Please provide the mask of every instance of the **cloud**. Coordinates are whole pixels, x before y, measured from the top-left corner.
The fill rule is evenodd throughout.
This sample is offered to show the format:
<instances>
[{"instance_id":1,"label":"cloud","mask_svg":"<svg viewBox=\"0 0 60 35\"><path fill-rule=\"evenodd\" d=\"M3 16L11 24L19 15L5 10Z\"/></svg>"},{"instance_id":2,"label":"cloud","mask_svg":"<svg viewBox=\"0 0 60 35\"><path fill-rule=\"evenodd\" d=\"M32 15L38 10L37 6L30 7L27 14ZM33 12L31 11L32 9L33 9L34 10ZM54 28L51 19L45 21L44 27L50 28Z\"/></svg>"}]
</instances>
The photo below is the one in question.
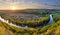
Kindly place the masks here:
<instances>
[{"instance_id":1,"label":"cloud","mask_svg":"<svg viewBox=\"0 0 60 35\"><path fill-rule=\"evenodd\" d=\"M52 5L45 4L43 3L35 2L31 0L0 0L0 9L9 9L10 6L15 6L19 9L22 9L27 8L25 9L30 8L35 9L33 8L42 9L60 9L60 6L56 5L58 6Z\"/></svg>"},{"instance_id":2,"label":"cloud","mask_svg":"<svg viewBox=\"0 0 60 35\"><path fill-rule=\"evenodd\" d=\"M33 8L42 9L60 9L60 7L56 6L54 6L46 4L39 3L33 2L29 2L26 6L26 8L31 8L35 9Z\"/></svg>"}]
</instances>

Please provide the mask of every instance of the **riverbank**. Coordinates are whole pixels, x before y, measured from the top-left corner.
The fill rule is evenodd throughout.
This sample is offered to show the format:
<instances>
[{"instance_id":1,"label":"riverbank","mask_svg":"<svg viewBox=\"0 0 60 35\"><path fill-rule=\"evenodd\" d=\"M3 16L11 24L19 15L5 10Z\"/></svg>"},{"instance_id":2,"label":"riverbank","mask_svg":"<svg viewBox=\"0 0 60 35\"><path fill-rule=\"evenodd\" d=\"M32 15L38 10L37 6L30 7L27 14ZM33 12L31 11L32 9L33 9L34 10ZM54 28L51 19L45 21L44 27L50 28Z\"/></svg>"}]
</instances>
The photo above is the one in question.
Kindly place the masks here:
<instances>
[{"instance_id":1,"label":"riverbank","mask_svg":"<svg viewBox=\"0 0 60 35\"><path fill-rule=\"evenodd\" d=\"M10 20L7 20L3 19L0 15L0 20L12 26L14 26L20 28L28 29L30 27L26 26L23 26L17 25L11 22L10 24L9 21ZM50 19L48 23L54 22L52 20L52 18L53 20L52 15L50 15ZM46 22L46 24L47 24L47 23ZM38 27L38 26L37 25L37 27ZM39 27L40 27L40 26L39 25Z\"/></svg>"}]
</instances>

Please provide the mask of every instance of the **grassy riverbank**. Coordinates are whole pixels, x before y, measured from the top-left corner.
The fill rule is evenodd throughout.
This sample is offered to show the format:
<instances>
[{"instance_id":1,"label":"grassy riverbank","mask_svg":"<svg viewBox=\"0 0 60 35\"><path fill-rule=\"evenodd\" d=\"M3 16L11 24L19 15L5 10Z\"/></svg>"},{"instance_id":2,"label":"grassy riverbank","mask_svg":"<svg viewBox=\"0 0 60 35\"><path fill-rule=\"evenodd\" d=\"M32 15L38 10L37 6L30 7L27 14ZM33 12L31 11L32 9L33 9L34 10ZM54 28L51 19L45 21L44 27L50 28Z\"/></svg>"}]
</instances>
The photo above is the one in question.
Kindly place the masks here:
<instances>
[{"instance_id":1,"label":"grassy riverbank","mask_svg":"<svg viewBox=\"0 0 60 35\"><path fill-rule=\"evenodd\" d=\"M28 26L31 26L31 28L28 29L24 29L24 28L17 28L18 27L12 26L5 23L1 21L0 21L0 33L1 35L60 35L60 16L59 15L60 15L60 12L57 12L55 11L55 12L53 11L53 12L49 12L50 10L47 10L45 11L45 10L42 11L42 10L38 11L36 10L37 12L40 12L35 14L34 12L35 12L35 10L33 11L31 10L32 12L29 11L29 10L25 12L25 14L32 14L33 13L34 15L37 15L40 16L41 18L37 19L34 20L34 19L30 19L29 20L27 19L27 20L14 19L12 17L9 17L5 15L8 14L8 12L7 13L2 13L0 14L5 19L9 20L10 22L12 22L12 23L17 23L18 26L20 23L21 25L23 24ZM49 14L52 14L53 15L54 22L49 25L43 26L47 22L49 21ZM37 24L40 25L41 27L38 28L38 29L34 28L35 25L37 25ZM29 13L26 13L27 12L29 11ZM18 13L21 13L21 12L18 12ZM9 13L10 15L11 13ZM46 11L48 11L46 12ZM18 16L18 15L17 15ZM43 27L42 26L43 26Z\"/></svg>"}]
</instances>

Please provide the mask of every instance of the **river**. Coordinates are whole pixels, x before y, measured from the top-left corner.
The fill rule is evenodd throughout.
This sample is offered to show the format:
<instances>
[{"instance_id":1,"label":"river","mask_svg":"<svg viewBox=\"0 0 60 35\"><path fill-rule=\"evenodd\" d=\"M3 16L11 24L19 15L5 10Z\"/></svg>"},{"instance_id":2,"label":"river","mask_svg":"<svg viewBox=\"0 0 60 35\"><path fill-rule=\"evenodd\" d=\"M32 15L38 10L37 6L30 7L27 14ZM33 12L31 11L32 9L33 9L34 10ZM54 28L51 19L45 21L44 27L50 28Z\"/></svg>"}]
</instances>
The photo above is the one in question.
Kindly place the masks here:
<instances>
[{"instance_id":1,"label":"river","mask_svg":"<svg viewBox=\"0 0 60 35\"><path fill-rule=\"evenodd\" d=\"M16 25L17 24L9 23L9 20L7 20L3 19L0 15L0 19L1 21L6 23L12 26L14 26L20 28L29 29L29 27L28 26L24 26L24 27ZM46 24L51 24L53 22L53 18L51 13L50 15L50 19L48 23Z\"/></svg>"},{"instance_id":2,"label":"river","mask_svg":"<svg viewBox=\"0 0 60 35\"><path fill-rule=\"evenodd\" d=\"M50 19L48 23L46 24L51 25L49 24L53 23L54 20L53 19L52 14L50 14Z\"/></svg>"}]
</instances>

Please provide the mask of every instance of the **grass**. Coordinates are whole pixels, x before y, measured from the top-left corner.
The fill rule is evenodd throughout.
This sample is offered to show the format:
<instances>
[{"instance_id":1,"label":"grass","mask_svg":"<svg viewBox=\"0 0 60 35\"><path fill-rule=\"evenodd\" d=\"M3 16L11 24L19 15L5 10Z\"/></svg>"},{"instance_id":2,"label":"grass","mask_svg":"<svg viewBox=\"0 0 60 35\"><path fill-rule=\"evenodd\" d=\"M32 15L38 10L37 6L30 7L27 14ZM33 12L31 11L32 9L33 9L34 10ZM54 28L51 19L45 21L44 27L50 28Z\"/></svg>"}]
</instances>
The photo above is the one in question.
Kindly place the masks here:
<instances>
[{"instance_id":1,"label":"grass","mask_svg":"<svg viewBox=\"0 0 60 35\"><path fill-rule=\"evenodd\" d=\"M0 35L13 35L12 31L9 30L5 28L2 22L0 20Z\"/></svg>"},{"instance_id":2,"label":"grass","mask_svg":"<svg viewBox=\"0 0 60 35\"><path fill-rule=\"evenodd\" d=\"M60 20L60 13L55 13L52 15L56 18L59 18Z\"/></svg>"}]
</instances>

